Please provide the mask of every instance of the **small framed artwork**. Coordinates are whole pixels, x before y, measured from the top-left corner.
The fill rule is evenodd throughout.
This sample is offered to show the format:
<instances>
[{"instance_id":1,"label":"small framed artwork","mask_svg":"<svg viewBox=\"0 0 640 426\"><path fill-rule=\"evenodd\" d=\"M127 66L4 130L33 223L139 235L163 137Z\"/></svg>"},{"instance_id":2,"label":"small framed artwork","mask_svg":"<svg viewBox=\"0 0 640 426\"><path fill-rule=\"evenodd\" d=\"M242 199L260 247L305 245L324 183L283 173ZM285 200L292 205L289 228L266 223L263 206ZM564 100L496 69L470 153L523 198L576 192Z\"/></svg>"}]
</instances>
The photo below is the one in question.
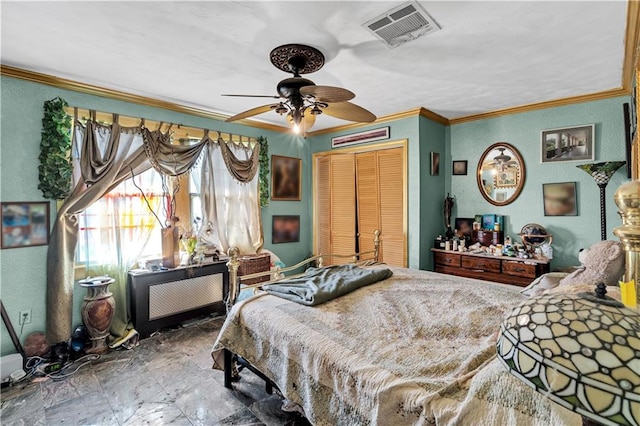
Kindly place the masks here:
<instances>
[{"instance_id":1,"label":"small framed artwork","mask_svg":"<svg viewBox=\"0 0 640 426\"><path fill-rule=\"evenodd\" d=\"M361 132L343 136L336 137L332 138L332 148L337 148L350 145L386 139L390 138L390 127L384 127L376 129Z\"/></svg>"},{"instance_id":2,"label":"small framed artwork","mask_svg":"<svg viewBox=\"0 0 640 426\"><path fill-rule=\"evenodd\" d=\"M277 201L301 201L301 192L302 170L301 159L297 158L273 155L271 157L272 194L271 199Z\"/></svg>"},{"instance_id":3,"label":"small framed artwork","mask_svg":"<svg viewBox=\"0 0 640 426\"><path fill-rule=\"evenodd\" d=\"M272 218L272 244L296 242L299 242L300 238L300 215L274 215Z\"/></svg>"},{"instance_id":4,"label":"small framed artwork","mask_svg":"<svg viewBox=\"0 0 640 426\"><path fill-rule=\"evenodd\" d=\"M595 156L594 142L595 126L594 124L580 126L545 130L541 132L541 143L542 163L594 160Z\"/></svg>"},{"instance_id":5,"label":"small framed artwork","mask_svg":"<svg viewBox=\"0 0 640 426\"><path fill-rule=\"evenodd\" d=\"M467 160L462 160L458 161L453 161L452 174L455 175L467 175Z\"/></svg>"},{"instance_id":6,"label":"small framed artwork","mask_svg":"<svg viewBox=\"0 0 640 426\"><path fill-rule=\"evenodd\" d=\"M49 236L49 208L50 204L47 202L1 202L1 249L47 245Z\"/></svg>"},{"instance_id":7,"label":"small framed artwork","mask_svg":"<svg viewBox=\"0 0 640 426\"><path fill-rule=\"evenodd\" d=\"M547 216L577 216L577 203L576 199L577 195L576 186L576 182L564 182L562 183L548 183L543 185L544 215Z\"/></svg>"},{"instance_id":8,"label":"small framed artwork","mask_svg":"<svg viewBox=\"0 0 640 426\"><path fill-rule=\"evenodd\" d=\"M520 168L512 167L507 167L502 170L498 171L494 176L494 188L515 188L520 180L519 178L520 174Z\"/></svg>"},{"instance_id":9,"label":"small framed artwork","mask_svg":"<svg viewBox=\"0 0 640 426\"><path fill-rule=\"evenodd\" d=\"M430 173L433 177L439 175L439 170L440 158L439 153L433 152L431 152L430 155L431 164Z\"/></svg>"}]
</instances>

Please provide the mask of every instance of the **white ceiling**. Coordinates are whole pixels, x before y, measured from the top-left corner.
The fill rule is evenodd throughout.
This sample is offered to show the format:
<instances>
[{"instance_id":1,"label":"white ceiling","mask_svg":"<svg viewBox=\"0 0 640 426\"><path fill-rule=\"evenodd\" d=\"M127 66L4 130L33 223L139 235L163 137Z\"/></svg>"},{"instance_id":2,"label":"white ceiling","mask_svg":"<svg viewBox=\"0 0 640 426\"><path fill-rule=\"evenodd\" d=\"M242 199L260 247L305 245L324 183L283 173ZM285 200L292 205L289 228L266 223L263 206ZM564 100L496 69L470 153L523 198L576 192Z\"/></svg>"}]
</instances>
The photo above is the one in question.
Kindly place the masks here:
<instances>
[{"instance_id":1,"label":"white ceiling","mask_svg":"<svg viewBox=\"0 0 640 426\"><path fill-rule=\"evenodd\" d=\"M361 25L405 1L233 1L77 2L73 1L15 2L1 1L1 64L230 115L274 101L266 99L221 97L222 93L276 95L276 84L289 75L273 67L268 56L273 47L289 43L309 44L323 52L327 61L319 72L303 75L319 85L346 87L357 95L352 101L380 117L422 107L450 119L524 105L621 88L627 1L497 1L419 1L420 5L442 26L441 30L390 50ZM349 123L324 115L318 118L313 130ZM259 116L255 119L283 126L285 120L272 111Z\"/></svg>"}]
</instances>

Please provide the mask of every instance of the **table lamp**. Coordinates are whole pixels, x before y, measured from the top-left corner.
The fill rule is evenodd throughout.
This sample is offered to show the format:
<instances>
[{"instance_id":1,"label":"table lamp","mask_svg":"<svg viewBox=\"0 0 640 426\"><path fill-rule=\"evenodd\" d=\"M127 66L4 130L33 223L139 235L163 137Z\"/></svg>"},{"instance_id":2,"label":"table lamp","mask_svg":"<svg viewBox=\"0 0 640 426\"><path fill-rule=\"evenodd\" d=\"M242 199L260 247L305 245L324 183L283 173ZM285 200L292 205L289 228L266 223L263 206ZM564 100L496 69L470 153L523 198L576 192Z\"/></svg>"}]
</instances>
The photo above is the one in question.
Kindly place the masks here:
<instances>
[{"instance_id":1,"label":"table lamp","mask_svg":"<svg viewBox=\"0 0 640 426\"><path fill-rule=\"evenodd\" d=\"M609 161L605 162L578 165L577 167L590 174L594 179L600 190L600 205L601 227L601 240L606 240L606 214L605 193L606 187L608 184L612 175L627 162L623 161Z\"/></svg>"},{"instance_id":2,"label":"table lamp","mask_svg":"<svg viewBox=\"0 0 640 426\"><path fill-rule=\"evenodd\" d=\"M640 313L624 307L620 302L606 296L605 284L599 284L597 293L559 294L545 295L528 299L513 311L502 323L497 344L498 357L511 373L529 386L566 408L582 415L584 424L592 424L587 418L606 425L640 425Z\"/></svg>"}]
</instances>

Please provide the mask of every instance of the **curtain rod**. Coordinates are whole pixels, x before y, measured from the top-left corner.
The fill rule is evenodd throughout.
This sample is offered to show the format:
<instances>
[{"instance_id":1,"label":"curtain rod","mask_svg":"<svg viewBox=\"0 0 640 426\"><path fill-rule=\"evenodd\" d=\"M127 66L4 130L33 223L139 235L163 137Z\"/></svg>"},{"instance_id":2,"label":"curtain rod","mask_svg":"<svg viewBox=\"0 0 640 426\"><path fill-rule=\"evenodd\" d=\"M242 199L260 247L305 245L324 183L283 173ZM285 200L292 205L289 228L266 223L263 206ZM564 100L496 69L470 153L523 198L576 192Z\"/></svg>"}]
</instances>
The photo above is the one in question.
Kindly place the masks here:
<instances>
[{"instance_id":1,"label":"curtain rod","mask_svg":"<svg viewBox=\"0 0 640 426\"><path fill-rule=\"evenodd\" d=\"M98 122L112 124L114 116L117 116L117 120L120 125L127 127L134 127L139 126L142 122L148 129L155 130L162 127L165 132L170 130L174 141L185 141L194 143L202 139L206 131L217 133L225 142L232 142L236 144L249 144L257 142L257 138L225 132L221 132L214 129L207 129L167 122L152 120L144 118L127 116L109 112L97 111L91 109L70 106L65 108L65 112L72 117L74 117L74 110L77 110L77 117L85 120L92 116L92 112L95 111L95 118Z\"/></svg>"}]
</instances>

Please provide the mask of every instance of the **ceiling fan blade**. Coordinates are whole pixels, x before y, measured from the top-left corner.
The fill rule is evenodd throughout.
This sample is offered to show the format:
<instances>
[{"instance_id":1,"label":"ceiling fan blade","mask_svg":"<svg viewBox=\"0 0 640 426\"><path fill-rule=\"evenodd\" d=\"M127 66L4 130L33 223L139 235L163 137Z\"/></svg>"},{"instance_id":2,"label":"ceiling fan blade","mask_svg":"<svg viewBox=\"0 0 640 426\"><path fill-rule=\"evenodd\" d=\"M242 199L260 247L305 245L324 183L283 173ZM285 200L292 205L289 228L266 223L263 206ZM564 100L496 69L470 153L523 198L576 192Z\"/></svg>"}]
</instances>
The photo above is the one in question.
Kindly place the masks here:
<instances>
[{"instance_id":1,"label":"ceiling fan blade","mask_svg":"<svg viewBox=\"0 0 640 426\"><path fill-rule=\"evenodd\" d=\"M273 98L277 99L280 98L279 96L275 95L253 95L233 94L221 94L221 96L234 97L248 97L267 98Z\"/></svg>"},{"instance_id":2,"label":"ceiling fan blade","mask_svg":"<svg viewBox=\"0 0 640 426\"><path fill-rule=\"evenodd\" d=\"M322 112L333 117L350 121L359 122L372 122L376 120L376 116L369 111L355 104L348 102L342 102L338 103L330 103L326 108L322 108Z\"/></svg>"},{"instance_id":3,"label":"ceiling fan blade","mask_svg":"<svg viewBox=\"0 0 640 426\"><path fill-rule=\"evenodd\" d=\"M250 109L240 113L226 119L225 122L230 122L257 115L270 111L277 107L280 104L269 104Z\"/></svg>"},{"instance_id":4,"label":"ceiling fan blade","mask_svg":"<svg viewBox=\"0 0 640 426\"><path fill-rule=\"evenodd\" d=\"M304 96L312 96L319 102L332 103L345 102L354 98L356 94L344 88L329 86L324 86L310 85L308 86L304 86L300 88L300 93Z\"/></svg>"},{"instance_id":5,"label":"ceiling fan blade","mask_svg":"<svg viewBox=\"0 0 640 426\"><path fill-rule=\"evenodd\" d=\"M307 112L303 117L301 122L299 126L299 133L303 135L308 132L315 123L316 119L316 115ZM292 128L294 124L293 118L290 112L287 116L287 120Z\"/></svg>"}]
</instances>

